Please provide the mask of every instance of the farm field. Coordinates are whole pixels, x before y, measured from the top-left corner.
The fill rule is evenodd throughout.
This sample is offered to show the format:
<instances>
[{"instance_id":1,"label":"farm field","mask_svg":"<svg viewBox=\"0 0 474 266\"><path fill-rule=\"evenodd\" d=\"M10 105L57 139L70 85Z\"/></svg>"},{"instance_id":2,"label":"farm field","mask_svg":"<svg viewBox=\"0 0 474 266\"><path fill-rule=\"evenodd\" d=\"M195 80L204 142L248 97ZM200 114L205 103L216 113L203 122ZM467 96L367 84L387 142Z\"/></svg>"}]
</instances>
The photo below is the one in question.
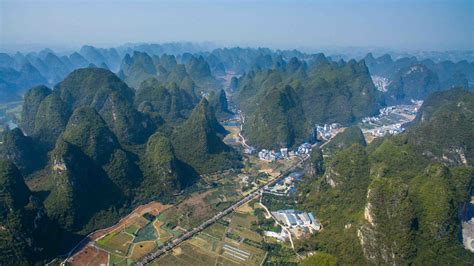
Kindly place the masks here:
<instances>
[{"instance_id":1,"label":"farm field","mask_svg":"<svg viewBox=\"0 0 474 266\"><path fill-rule=\"evenodd\" d=\"M195 236L185 242L171 252L157 259L153 265L259 265L264 261L267 252L263 249L252 245L252 243L259 243L264 240L259 234L251 229L252 223L258 221L253 212L254 201L250 204L245 206L239 211L231 214L225 217L220 221L210 226Z\"/></svg>"},{"instance_id":2,"label":"farm field","mask_svg":"<svg viewBox=\"0 0 474 266\"><path fill-rule=\"evenodd\" d=\"M120 255L125 256L127 255L131 244L134 238L133 236L127 233L123 232L114 232L102 238L96 242L98 247L99 247L109 252L115 253L116 255Z\"/></svg>"},{"instance_id":3,"label":"farm field","mask_svg":"<svg viewBox=\"0 0 474 266\"><path fill-rule=\"evenodd\" d=\"M106 256L97 257L101 261L106 261L110 265L129 265L137 262L140 258L202 223L228 207L250 191L243 191L242 179L244 175L248 175L247 181L259 184L268 181L269 177L285 169L286 165L291 162L285 162L275 163L258 162L260 170L240 173L227 172L220 175L211 175L203 177L203 185L173 206L154 203L143 205L121 221L115 226L96 236L89 246L102 252ZM207 228L157 260L160 264L187 265L260 265L267 256L262 244L265 240L257 230L255 224L258 220L254 213L259 207L256 201L251 201L241 206L232 213Z\"/></svg>"},{"instance_id":4,"label":"farm field","mask_svg":"<svg viewBox=\"0 0 474 266\"><path fill-rule=\"evenodd\" d=\"M134 244L132 249L131 252L131 256L130 256L132 260L137 260L139 259L150 252L151 252L157 247L157 243L154 241L143 241Z\"/></svg>"},{"instance_id":5,"label":"farm field","mask_svg":"<svg viewBox=\"0 0 474 266\"><path fill-rule=\"evenodd\" d=\"M237 176L231 175L230 176L219 180L208 178L210 181L218 183L217 188L212 188L202 192L196 192L192 194L187 198L178 204L165 211L158 216L158 220L164 223L166 228L173 228L178 227L187 230L189 230L199 225L206 220L228 207L242 197L240 186L237 180Z\"/></svg>"},{"instance_id":6,"label":"farm field","mask_svg":"<svg viewBox=\"0 0 474 266\"><path fill-rule=\"evenodd\" d=\"M172 205L164 205L158 202L153 202L148 204L140 206L114 226L110 228L98 231L88 236L92 240L67 260L70 265L98 265L102 264L117 265L130 265L144 255L152 251L164 243L159 240L165 240L158 237L161 234L166 236L170 235L171 230L167 231L162 228L162 224L156 222L156 217Z\"/></svg>"}]
</instances>

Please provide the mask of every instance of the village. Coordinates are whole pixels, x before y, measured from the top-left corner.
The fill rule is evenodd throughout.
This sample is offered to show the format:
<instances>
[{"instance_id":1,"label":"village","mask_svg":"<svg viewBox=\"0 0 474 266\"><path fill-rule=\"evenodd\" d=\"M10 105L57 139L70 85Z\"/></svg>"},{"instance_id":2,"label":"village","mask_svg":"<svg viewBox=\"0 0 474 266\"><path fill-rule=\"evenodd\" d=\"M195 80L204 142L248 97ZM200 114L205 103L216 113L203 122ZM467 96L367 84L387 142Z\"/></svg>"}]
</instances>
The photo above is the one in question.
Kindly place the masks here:
<instances>
[{"instance_id":1,"label":"village","mask_svg":"<svg viewBox=\"0 0 474 266\"><path fill-rule=\"evenodd\" d=\"M261 149L257 154L260 160L269 162L291 158L304 155L308 155L311 153L313 145L309 142L305 142L292 150L286 147L276 151L269 149ZM341 124L335 123L330 124L326 124L322 125L315 124L314 131L311 137L312 143L325 142L329 140L336 135L341 132L345 129ZM243 153L249 155L255 154L257 148L250 146L244 148Z\"/></svg>"},{"instance_id":2,"label":"village","mask_svg":"<svg viewBox=\"0 0 474 266\"><path fill-rule=\"evenodd\" d=\"M370 142L373 138L382 137L388 134L392 135L396 135L401 133L405 131L405 124L414 120L419 109L424 101L416 100L412 100L412 104L408 104L391 106L386 107L379 110L379 114L376 116L363 118L359 125L363 132L366 137Z\"/></svg>"}]
</instances>

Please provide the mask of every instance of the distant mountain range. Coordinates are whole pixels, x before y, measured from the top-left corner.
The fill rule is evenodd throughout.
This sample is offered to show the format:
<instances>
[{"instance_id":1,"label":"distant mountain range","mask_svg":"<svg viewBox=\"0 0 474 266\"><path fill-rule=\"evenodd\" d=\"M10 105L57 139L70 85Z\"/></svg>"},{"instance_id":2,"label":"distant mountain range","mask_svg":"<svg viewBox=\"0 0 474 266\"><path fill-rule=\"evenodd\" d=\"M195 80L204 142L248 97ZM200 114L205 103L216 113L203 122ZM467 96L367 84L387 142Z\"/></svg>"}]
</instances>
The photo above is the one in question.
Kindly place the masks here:
<instances>
[{"instance_id":1,"label":"distant mountain range","mask_svg":"<svg viewBox=\"0 0 474 266\"><path fill-rule=\"evenodd\" d=\"M474 63L465 60L457 62L445 61L438 62L428 59L420 61L415 57L406 57L394 60L388 54L375 58L372 54L368 54L363 59L366 63L372 76L384 80L384 84L379 85L379 89L385 91L387 103L409 102L412 99L423 99L430 93L435 91L444 90L455 87L470 87L474 88Z\"/></svg>"},{"instance_id":2,"label":"distant mountain range","mask_svg":"<svg viewBox=\"0 0 474 266\"><path fill-rule=\"evenodd\" d=\"M346 264L397 264L422 262L432 251L428 231L443 241L439 246L462 262L466 258L446 232L457 232L455 214L444 209L456 209L465 198L472 164L473 93L467 89L474 79L473 63L426 60L411 57L394 60L388 55L376 58L369 54L362 60L334 60L322 54L308 54L297 51L275 51L265 48L220 48L212 50L189 44L161 45L142 44L110 48L84 47L65 56L47 49L33 53L0 54L0 98L2 102L23 100L19 128L3 131L0 149L0 262L8 261L14 264L41 264L64 251L79 238L98 228L104 228L115 222L133 207L152 200L172 202L177 194L196 183L203 176L231 169L237 171L245 164L240 153L222 141L227 132L219 122L235 115L231 111L240 110L245 120L242 133L250 145L261 148L293 147L305 141L313 141L315 124L340 123L349 128L323 149L314 149L310 173L316 179L304 194L306 207L317 209L323 219L336 221L315 238L317 245ZM409 130L400 136L377 139L368 146L359 128L355 126L363 117L376 115L382 106L409 102L413 99L425 101ZM443 197L433 197L423 182L429 182ZM391 221L384 227L372 222L370 217ZM365 206L371 206L368 211L369 218L363 216ZM35 180L31 190L24 183ZM419 249L412 247L413 240L421 245ZM392 259L394 253L400 254L400 260ZM433 208L427 203L438 202ZM232 96L231 107L227 97Z\"/></svg>"}]
</instances>

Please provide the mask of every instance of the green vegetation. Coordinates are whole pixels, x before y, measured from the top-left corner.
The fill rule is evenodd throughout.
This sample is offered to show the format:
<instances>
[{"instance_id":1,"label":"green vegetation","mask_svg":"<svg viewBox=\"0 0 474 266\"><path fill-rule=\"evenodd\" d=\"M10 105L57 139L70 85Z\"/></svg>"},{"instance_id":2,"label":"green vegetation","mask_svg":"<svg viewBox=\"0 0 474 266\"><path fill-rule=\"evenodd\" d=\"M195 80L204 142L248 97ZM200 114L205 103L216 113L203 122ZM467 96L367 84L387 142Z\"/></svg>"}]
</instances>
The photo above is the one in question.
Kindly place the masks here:
<instances>
[{"instance_id":1,"label":"green vegetation","mask_svg":"<svg viewBox=\"0 0 474 266\"><path fill-rule=\"evenodd\" d=\"M49 215L61 225L70 230L79 230L88 223L92 221L95 214L100 219L111 220L115 220L111 207L120 203L122 197L118 188L108 177L104 170L95 162L83 152L78 147L63 140L59 140L54 150L52 151L50 164L52 177L52 182L55 184L44 203ZM108 210L111 215L100 215L99 210Z\"/></svg>"},{"instance_id":2,"label":"green vegetation","mask_svg":"<svg viewBox=\"0 0 474 266\"><path fill-rule=\"evenodd\" d=\"M47 150L51 150L54 146L57 139L62 132L65 128L69 118L71 114L71 110L61 99L57 94L53 93L42 100L38 108L34 122L34 130L31 136L36 140Z\"/></svg>"},{"instance_id":3,"label":"green vegetation","mask_svg":"<svg viewBox=\"0 0 474 266\"><path fill-rule=\"evenodd\" d=\"M224 133L224 129L216 120L214 113L207 100L203 99L194 109L189 118L174 130L171 140L176 153L177 158L190 165L200 173L210 173L234 167L240 167L238 162L239 158L238 154L231 148L222 142L218 134Z\"/></svg>"},{"instance_id":4,"label":"green vegetation","mask_svg":"<svg viewBox=\"0 0 474 266\"><path fill-rule=\"evenodd\" d=\"M416 120L416 125L408 132L410 144L418 151L424 154L430 159L450 165L472 165L474 161L474 134L472 134L472 128L474 128L474 117L472 114L474 111L474 93L466 90L458 88L447 91L435 93L428 97L418 113Z\"/></svg>"},{"instance_id":5,"label":"green vegetation","mask_svg":"<svg viewBox=\"0 0 474 266\"><path fill-rule=\"evenodd\" d=\"M195 177L192 173L185 174L187 171L177 159L172 145L169 139L161 133L156 133L151 136L148 142L144 158L141 166L144 176L139 196L145 199L152 199L164 194L168 194L172 191L178 191L191 183Z\"/></svg>"},{"instance_id":6,"label":"green vegetation","mask_svg":"<svg viewBox=\"0 0 474 266\"><path fill-rule=\"evenodd\" d=\"M23 175L27 175L41 167L45 159L35 145L31 137L24 136L22 132L19 128L15 128L15 129L4 132L2 141L3 143L0 147L0 158L7 159L13 162L19 169Z\"/></svg>"},{"instance_id":7,"label":"green vegetation","mask_svg":"<svg viewBox=\"0 0 474 266\"><path fill-rule=\"evenodd\" d=\"M89 106L94 108L101 116L115 135L124 143L141 143L146 142L147 138L153 133L156 128L147 117L133 108L134 91L130 88L116 76L108 70L97 68L86 68L73 71L70 75L55 87L63 101L67 103L72 109Z\"/></svg>"},{"instance_id":8,"label":"green vegetation","mask_svg":"<svg viewBox=\"0 0 474 266\"><path fill-rule=\"evenodd\" d=\"M226 119L230 115L226 92L218 89L230 81L225 69L245 75L230 80L232 98L245 114L244 132L249 144L267 148L291 147L308 139L315 124L339 122L349 126L364 116L373 115L384 103L379 92L374 87L364 61L332 62L321 54L305 55L297 51L271 51L267 49L218 49L210 53L183 54L176 57L150 47L141 51L155 51L152 56L140 51L125 57L118 76L105 68L116 69L120 60L117 51L83 47L82 52L60 58L47 51L33 61L35 66L24 64L21 71L1 69L0 94L13 98L20 85L38 78L38 70L49 80L59 81L77 65L85 66L92 62L97 66L74 70L52 90L44 86L35 87L26 93L20 123L21 129L5 130L0 148L0 157L12 162L0 162L0 264L42 264L93 230L109 226L137 205L153 200L183 202L160 215L160 226L156 233L152 222L130 227L99 240L97 244L112 251L111 262L132 263L130 259L118 258L128 254L134 235L137 241L157 239L159 245L193 227L226 208L242 196L237 180L220 173L218 177L208 174L241 167L239 153L222 142L225 131L215 118ZM359 127L350 127L322 149L314 148L308 166L309 180L305 180L296 195L288 198L264 195L263 203L271 209L292 208L310 210L322 221L323 230L307 239L295 242L298 253L317 252L301 263L357 265L372 264L469 264L473 258L460 244L459 208L472 194L474 106L473 92L458 89L434 94L426 100L411 128L401 135L376 140L367 146ZM183 245L183 253L172 257L177 263L230 264L230 259L217 251L227 237L241 241L240 247L253 254L248 263L260 264L264 251L268 251L267 264L297 264L296 255L286 244L262 243L259 230L281 231L272 220L263 218L263 209L257 209L252 213L231 215L229 222L223 221L205 230L192 245ZM404 65L387 96L394 101L423 97L429 92L437 89L435 71L420 66L411 73ZM443 83L465 83L463 76L455 74L452 81L443 76ZM252 168L250 181L256 180L258 168ZM213 74L226 80L219 85ZM275 164L269 164L274 171L279 171ZM3 115L4 122L14 116ZM186 199L193 190L199 192ZM27 180L32 192L26 186L23 179Z\"/></svg>"},{"instance_id":9,"label":"green vegetation","mask_svg":"<svg viewBox=\"0 0 474 266\"><path fill-rule=\"evenodd\" d=\"M175 123L187 118L197 102L196 96L192 90L192 94L185 90L179 87L176 83L162 84L154 77L143 82L137 92L135 102L139 109L147 113L155 114L163 118L170 123Z\"/></svg>"},{"instance_id":10,"label":"green vegetation","mask_svg":"<svg viewBox=\"0 0 474 266\"><path fill-rule=\"evenodd\" d=\"M127 227L126 227L124 231L127 233L134 235L136 234L139 228L134 224L131 225Z\"/></svg>"},{"instance_id":11,"label":"green vegetation","mask_svg":"<svg viewBox=\"0 0 474 266\"><path fill-rule=\"evenodd\" d=\"M374 263L383 261L392 264L402 264L407 262L411 262L417 248L414 239L414 227L415 217L414 208L408 194L408 185L404 184L402 180L397 178L387 179L377 178L372 181L369 190L367 204L365 211L365 221L361 228L361 242L367 258Z\"/></svg>"},{"instance_id":12,"label":"green vegetation","mask_svg":"<svg viewBox=\"0 0 474 266\"><path fill-rule=\"evenodd\" d=\"M4 161L0 161L0 222L2 226L2 230L0 230L0 262L5 263L21 264L26 265L32 254L28 253L29 246L28 241L31 237L31 232L27 226L26 208L25 208L29 201L30 191L26 186L18 169L11 163Z\"/></svg>"},{"instance_id":13,"label":"green vegetation","mask_svg":"<svg viewBox=\"0 0 474 266\"><path fill-rule=\"evenodd\" d=\"M336 63L327 61L327 59L320 59L319 63L308 66L294 57L287 66L279 69L255 72L251 72L239 80L236 98L244 112L248 117L244 130L251 144L261 147L291 146L300 141L308 138L315 124L338 122L344 124L350 124L363 117L375 114L383 103L381 96L373 85L370 75L363 61L358 62L354 61Z\"/></svg>"},{"instance_id":14,"label":"green vegetation","mask_svg":"<svg viewBox=\"0 0 474 266\"><path fill-rule=\"evenodd\" d=\"M24 131L28 134L33 134L35 127L35 120L37 113L37 111L43 99L50 95L52 91L48 87L44 86L37 86L32 88L25 93L23 106L22 107L22 120L20 124Z\"/></svg>"},{"instance_id":15,"label":"green vegetation","mask_svg":"<svg viewBox=\"0 0 474 266\"><path fill-rule=\"evenodd\" d=\"M318 147L314 147L311 152L309 162L308 169L305 171L311 176L318 176L323 174L324 172L324 160L322 150Z\"/></svg>"},{"instance_id":16,"label":"green vegetation","mask_svg":"<svg viewBox=\"0 0 474 266\"><path fill-rule=\"evenodd\" d=\"M470 200L474 175L470 160L464 160L447 153L444 158L436 156L439 152L446 151L456 145L468 148L474 143L466 128L473 118L472 105L472 93L464 90L451 90L442 93L445 97L428 99L422 107L419 117L407 132L399 136L387 137L373 143L366 148L358 144L337 153L327 159L325 173L321 178L313 180L302 189L309 192L301 201L303 206L310 209L321 219L324 229L309 241L298 244L300 250L316 250L328 253L337 258L337 263L346 264L426 264L468 264L473 259L472 255L464 249L458 237L460 233L459 209L462 204ZM440 120L442 116L445 123L457 130L451 132ZM438 141L431 142L435 135Z\"/></svg>"},{"instance_id":17,"label":"green vegetation","mask_svg":"<svg viewBox=\"0 0 474 266\"><path fill-rule=\"evenodd\" d=\"M245 123L243 130L246 137L253 143L258 143L259 146L268 148L289 147L301 142L310 133L306 128L305 118L300 101L294 89L290 86L286 86L281 90L276 88L269 91L262 99L257 112L250 114Z\"/></svg>"},{"instance_id":18,"label":"green vegetation","mask_svg":"<svg viewBox=\"0 0 474 266\"><path fill-rule=\"evenodd\" d=\"M388 90L385 96L387 103L392 104L403 102L408 102L412 99L424 99L431 93L440 90L440 86L438 76L431 70L421 63L404 67L394 74L390 79L394 81L389 84L387 90Z\"/></svg>"},{"instance_id":19,"label":"green vegetation","mask_svg":"<svg viewBox=\"0 0 474 266\"><path fill-rule=\"evenodd\" d=\"M228 104L226 94L224 90L220 90L218 93L214 92L210 92L210 94L208 98L209 104L213 109L215 112L216 117L221 120L221 119L225 119L231 117L232 113L228 108Z\"/></svg>"},{"instance_id":20,"label":"green vegetation","mask_svg":"<svg viewBox=\"0 0 474 266\"><path fill-rule=\"evenodd\" d=\"M429 263L433 264L442 263L467 264L473 259L472 254L468 254L465 249L461 246L457 237L460 232L460 222L457 217L461 204L470 200L469 191L473 186L469 184L474 176L474 168L464 168L466 167L450 169L444 166L438 165L430 165L425 171L411 181L410 185L413 187L412 196L414 204L415 203L419 229L417 233L417 237L418 255L415 259L414 263ZM436 258L431 254L438 254Z\"/></svg>"},{"instance_id":21,"label":"green vegetation","mask_svg":"<svg viewBox=\"0 0 474 266\"><path fill-rule=\"evenodd\" d=\"M145 227L141 228L140 229L136 234L136 236L133 241L135 243L141 242L142 241L146 241L153 240L153 241L157 239L157 237L153 223L149 222Z\"/></svg>"},{"instance_id":22,"label":"green vegetation","mask_svg":"<svg viewBox=\"0 0 474 266\"><path fill-rule=\"evenodd\" d=\"M320 265L321 266L332 266L336 265L336 261L335 257L329 254L321 252L317 252L316 254L306 258L299 263L299 265L306 266Z\"/></svg>"},{"instance_id":23,"label":"green vegetation","mask_svg":"<svg viewBox=\"0 0 474 266\"><path fill-rule=\"evenodd\" d=\"M128 53L123 60L121 67L121 71L124 76L126 76L125 80L127 84L137 89L141 82L155 75L157 71L151 57L146 53L134 51L132 58Z\"/></svg>"},{"instance_id":24,"label":"green vegetation","mask_svg":"<svg viewBox=\"0 0 474 266\"><path fill-rule=\"evenodd\" d=\"M118 142L114 134L109 129L104 121L94 109L87 107L76 109L72 115L62 137L67 142L76 146L93 160L95 161L100 165L107 163L112 155L115 149L119 148Z\"/></svg>"},{"instance_id":25,"label":"green vegetation","mask_svg":"<svg viewBox=\"0 0 474 266\"><path fill-rule=\"evenodd\" d=\"M107 235L96 242L97 243L99 247L106 249L112 253L113 253L124 256L128 254L131 244L133 237L125 233L121 232L116 232Z\"/></svg>"},{"instance_id":26,"label":"green vegetation","mask_svg":"<svg viewBox=\"0 0 474 266\"><path fill-rule=\"evenodd\" d=\"M351 126L343 131L343 132L336 135L324 148L325 153L333 153L337 151L345 149L349 147L353 144L357 143L363 146L366 146L365 138L361 130L358 126Z\"/></svg>"}]
</instances>

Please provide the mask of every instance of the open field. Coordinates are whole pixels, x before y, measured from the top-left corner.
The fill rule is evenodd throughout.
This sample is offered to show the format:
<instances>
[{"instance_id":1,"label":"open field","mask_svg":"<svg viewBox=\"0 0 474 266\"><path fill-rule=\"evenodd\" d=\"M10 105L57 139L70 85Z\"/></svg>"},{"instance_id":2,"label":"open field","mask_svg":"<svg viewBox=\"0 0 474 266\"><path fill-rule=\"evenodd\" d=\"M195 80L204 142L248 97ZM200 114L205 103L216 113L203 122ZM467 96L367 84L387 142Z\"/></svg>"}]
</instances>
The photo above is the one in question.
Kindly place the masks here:
<instances>
[{"instance_id":1,"label":"open field","mask_svg":"<svg viewBox=\"0 0 474 266\"><path fill-rule=\"evenodd\" d=\"M223 225L218 223L216 223L211 226L205 229L203 232L214 237L218 239L222 239L224 236L225 232L227 228Z\"/></svg>"},{"instance_id":2,"label":"open field","mask_svg":"<svg viewBox=\"0 0 474 266\"><path fill-rule=\"evenodd\" d=\"M133 224L129 225L129 226L125 228L125 232L126 232L133 235L139 230L139 226L138 228L135 224Z\"/></svg>"},{"instance_id":3,"label":"open field","mask_svg":"<svg viewBox=\"0 0 474 266\"><path fill-rule=\"evenodd\" d=\"M87 253L84 252L91 250L93 243L97 243L97 245L112 254L117 254L121 256L127 256L129 251L130 245L134 238L134 235L138 233L141 228L147 225L149 221L143 217L144 214L149 213L155 216L173 206L171 205L165 205L159 202L153 202L139 206L130 213L130 214L123 218L116 224L110 227L93 232L84 240L81 247L74 251L73 255L67 259L68 262L77 261L76 256L80 257Z\"/></svg>"},{"instance_id":4,"label":"open field","mask_svg":"<svg viewBox=\"0 0 474 266\"><path fill-rule=\"evenodd\" d=\"M207 252L195 246L188 243L185 243L179 246L179 251L172 254L166 255L153 262L152 265L181 265L185 266L192 265L200 265L205 266L210 265L214 265L217 259L218 255Z\"/></svg>"},{"instance_id":5,"label":"open field","mask_svg":"<svg viewBox=\"0 0 474 266\"><path fill-rule=\"evenodd\" d=\"M229 172L218 176L206 176L203 189L190 194L176 205L147 204L140 207L103 235L104 237L96 242L98 246L111 254L109 263L127 264L137 260L160 246L185 233L238 201L244 194L241 183L242 173ZM253 229L252 223L258 221L254 215L255 200L240 206L237 210L174 249L172 255L168 254L159 258L160 262L165 261L179 265L207 265L211 264L226 265L238 264L247 265L259 265L265 257L266 252L261 249L262 236ZM274 175L286 169L292 162L288 160L271 163L258 161L253 161ZM268 181L271 177L258 171L252 170L248 180L260 184ZM227 244L240 249L240 251L228 250ZM144 218L144 213L149 218Z\"/></svg>"},{"instance_id":6,"label":"open field","mask_svg":"<svg viewBox=\"0 0 474 266\"><path fill-rule=\"evenodd\" d=\"M88 246L75 256L74 259L69 262L71 265L76 266L94 265L107 264L108 258L108 253L97 248L92 246Z\"/></svg>"},{"instance_id":7,"label":"open field","mask_svg":"<svg viewBox=\"0 0 474 266\"><path fill-rule=\"evenodd\" d=\"M119 255L126 256L128 253L131 244L134 238L130 235L126 233L122 232L118 233L114 232L100 239L96 242L98 247L99 247L109 252L112 252Z\"/></svg>"},{"instance_id":8,"label":"open field","mask_svg":"<svg viewBox=\"0 0 474 266\"><path fill-rule=\"evenodd\" d=\"M228 241L223 244L222 249L221 248L222 255L228 259L243 265L260 265L264 258L266 252L262 250L243 243L236 243L232 241Z\"/></svg>"},{"instance_id":9,"label":"open field","mask_svg":"<svg viewBox=\"0 0 474 266\"><path fill-rule=\"evenodd\" d=\"M108 263L110 265L118 265L122 266L123 265L127 265L127 259L123 257L112 255L110 255Z\"/></svg>"},{"instance_id":10,"label":"open field","mask_svg":"<svg viewBox=\"0 0 474 266\"><path fill-rule=\"evenodd\" d=\"M261 235L251 229L252 223L257 220L253 213L252 205L255 205L255 201L250 204L243 207L244 212L235 212L223 218L221 222L215 223L190 239L184 242L169 253L159 258L152 265L260 265L266 256L266 251L251 243L261 243L263 239ZM228 234L236 236L235 240L225 236Z\"/></svg>"},{"instance_id":11,"label":"open field","mask_svg":"<svg viewBox=\"0 0 474 266\"><path fill-rule=\"evenodd\" d=\"M249 202L248 202L244 204L238 208L236 210L237 213L244 213L242 214L250 213L254 210L252 208L249 204Z\"/></svg>"},{"instance_id":12,"label":"open field","mask_svg":"<svg viewBox=\"0 0 474 266\"><path fill-rule=\"evenodd\" d=\"M163 229L162 226L164 223L158 219L153 222L153 225L157 233L157 240L163 243L167 241L174 236L172 234L166 230Z\"/></svg>"},{"instance_id":13,"label":"open field","mask_svg":"<svg viewBox=\"0 0 474 266\"><path fill-rule=\"evenodd\" d=\"M203 192L198 192L194 193L177 205L167 210L158 216L158 220L162 221L166 227L171 228L178 226L186 230L193 228L228 207L239 199L243 195L240 191L240 186L237 180L238 179L237 175L229 175L228 177L215 181L219 183L218 188L213 188Z\"/></svg>"},{"instance_id":14,"label":"open field","mask_svg":"<svg viewBox=\"0 0 474 266\"><path fill-rule=\"evenodd\" d=\"M142 241L144 242L135 243L132 248L131 251L131 259L136 260L147 254L155 249L157 246L155 241Z\"/></svg>"},{"instance_id":15,"label":"open field","mask_svg":"<svg viewBox=\"0 0 474 266\"><path fill-rule=\"evenodd\" d=\"M94 256L88 265L106 265L108 261L109 254L103 251L101 251L95 256Z\"/></svg>"}]
</instances>

